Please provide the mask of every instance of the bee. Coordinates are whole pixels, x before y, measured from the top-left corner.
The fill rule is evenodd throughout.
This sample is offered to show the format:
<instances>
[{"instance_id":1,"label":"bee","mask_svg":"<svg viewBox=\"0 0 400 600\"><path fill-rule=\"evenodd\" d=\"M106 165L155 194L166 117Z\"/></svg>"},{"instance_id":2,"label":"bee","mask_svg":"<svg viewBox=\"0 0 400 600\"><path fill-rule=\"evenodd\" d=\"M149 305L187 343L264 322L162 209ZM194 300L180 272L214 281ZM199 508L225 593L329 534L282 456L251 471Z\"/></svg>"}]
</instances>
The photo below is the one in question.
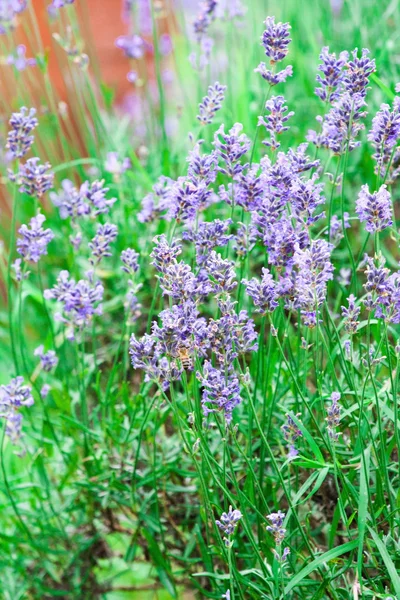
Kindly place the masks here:
<instances>
[{"instance_id":1,"label":"bee","mask_svg":"<svg viewBox=\"0 0 400 600\"><path fill-rule=\"evenodd\" d=\"M188 348L182 346L178 348L177 353L177 357L180 362L185 370L190 370L193 368L193 364L192 357L190 356Z\"/></svg>"}]
</instances>

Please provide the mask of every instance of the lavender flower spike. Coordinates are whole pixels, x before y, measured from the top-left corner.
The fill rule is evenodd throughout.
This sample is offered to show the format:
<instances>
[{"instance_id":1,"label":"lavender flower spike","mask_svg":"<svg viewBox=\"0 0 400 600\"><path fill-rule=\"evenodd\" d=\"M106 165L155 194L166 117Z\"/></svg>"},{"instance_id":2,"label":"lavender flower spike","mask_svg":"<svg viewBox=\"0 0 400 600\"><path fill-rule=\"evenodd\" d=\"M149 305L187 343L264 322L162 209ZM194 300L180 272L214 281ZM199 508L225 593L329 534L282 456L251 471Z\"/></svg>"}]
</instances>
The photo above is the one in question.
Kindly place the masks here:
<instances>
[{"instance_id":1,"label":"lavender flower spike","mask_svg":"<svg viewBox=\"0 0 400 600\"><path fill-rule=\"evenodd\" d=\"M139 269L139 265L138 260L140 255L134 250L130 248L125 249L127 250L122 251L120 256L122 264L121 270L133 276Z\"/></svg>"},{"instance_id":2,"label":"lavender flower spike","mask_svg":"<svg viewBox=\"0 0 400 600\"><path fill-rule=\"evenodd\" d=\"M16 378L12 379L8 385L0 385L0 415L3 416L10 410L19 408L22 406L30 406L34 404L34 401L31 392L31 387L24 385L24 378L21 376L17 376Z\"/></svg>"},{"instance_id":3,"label":"lavender flower spike","mask_svg":"<svg viewBox=\"0 0 400 600\"><path fill-rule=\"evenodd\" d=\"M276 289L276 285L270 272L267 268L262 268L262 278L260 283L255 277L249 281L244 279L242 282L246 287L247 293L253 300L256 307L255 312L265 314L274 310L278 305L278 299L279 297Z\"/></svg>"},{"instance_id":4,"label":"lavender flower spike","mask_svg":"<svg viewBox=\"0 0 400 600\"><path fill-rule=\"evenodd\" d=\"M50 171L51 167L50 163L39 164L39 158L35 157L36 158L29 158L26 163L20 166L19 173L15 174L9 170L9 176L10 180L19 184L21 193L24 193L30 196L36 196L40 198L50 189L53 187L54 174Z\"/></svg>"},{"instance_id":5,"label":"lavender flower spike","mask_svg":"<svg viewBox=\"0 0 400 600\"><path fill-rule=\"evenodd\" d=\"M98 227L96 235L89 244L89 248L91 249L92 253L92 257L89 261L94 265L98 265L104 256L111 256L110 247L109 249L110 244L116 239L118 233L118 229L116 225L107 223Z\"/></svg>"},{"instance_id":6,"label":"lavender flower spike","mask_svg":"<svg viewBox=\"0 0 400 600\"><path fill-rule=\"evenodd\" d=\"M6 147L10 150L13 158L21 158L28 152L34 141L34 136L30 134L38 126L38 121L35 116L36 112L34 108L27 109L26 107L22 107L20 111L12 114L9 123L12 129L10 130L8 134Z\"/></svg>"},{"instance_id":7,"label":"lavender flower spike","mask_svg":"<svg viewBox=\"0 0 400 600\"><path fill-rule=\"evenodd\" d=\"M356 202L356 212L361 222L366 222L365 229L371 233L381 231L393 224L392 215L392 207L391 196L387 189L387 185L382 185L378 191L370 193L368 184L362 186Z\"/></svg>"},{"instance_id":8,"label":"lavender flower spike","mask_svg":"<svg viewBox=\"0 0 400 600\"><path fill-rule=\"evenodd\" d=\"M206 417L210 413L218 411L223 411L227 424L231 423L233 410L240 402L240 390L238 378L235 374L229 374L227 377L224 372L214 368L210 362L205 360L203 374L197 373L197 378L201 383L203 387L202 402L203 411Z\"/></svg>"},{"instance_id":9,"label":"lavender flower spike","mask_svg":"<svg viewBox=\"0 0 400 600\"><path fill-rule=\"evenodd\" d=\"M202 101L199 105L199 113L196 118L201 122L202 125L206 125L211 123L217 111L220 110L225 94L226 86L222 85L217 81L213 85L209 86L208 90L208 94L204 97Z\"/></svg>"},{"instance_id":10,"label":"lavender flower spike","mask_svg":"<svg viewBox=\"0 0 400 600\"><path fill-rule=\"evenodd\" d=\"M279 512L270 514L266 517L270 523L265 529L270 532L273 536L276 544L279 545L283 542L286 533L286 529L283 526L283 524L286 514L279 510L277 511Z\"/></svg>"},{"instance_id":11,"label":"lavender flower spike","mask_svg":"<svg viewBox=\"0 0 400 600\"><path fill-rule=\"evenodd\" d=\"M270 58L271 64L282 61L288 53L288 46L291 41L289 34L291 27L289 23L275 23L275 17L268 16L264 23L266 28L261 37L261 43L264 47L266 56Z\"/></svg>"},{"instance_id":12,"label":"lavender flower spike","mask_svg":"<svg viewBox=\"0 0 400 600\"><path fill-rule=\"evenodd\" d=\"M352 95L358 95L364 98L367 92L369 80L369 76L376 71L375 60L369 59L369 49L363 49L362 52L361 57L358 57L358 50L356 47L352 52L352 59L346 65L347 69L343 78L343 88Z\"/></svg>"},{"instance_id":13,"label":"lavender flower spike","mask_svg":"<svg viewBox=\"0 0 400 600\"><path fill-rule=\"evenodd\" d=\"M337 58L335 53L329 53L329 47L326 46L322 48L319 58L323 62L318 66L318 70L323 73L323 78L319 73L315 80L322 86L315 89L315 93L322 101L331 103L339 97L344 74L343 68L347 61L349 56L347 51L341 52Z\"/></svg>"},{"instance_id":14,"label":"lavender flower spike","mask_svg":"<svg viewBox=\"0 0 400 600\"><path fill-rule=\"evenodd\" d=\"M47 254L47 246L54 237L54 233L49 229L43 229L42 225L46 219L44 215L38 214L37 216L32 218L30 222L30 226L22 225L18 231L21 236L17 241L17 251L27 261L38 262L41 256Z\"/></svg>"},{"instance_id":15,"label":"lavender flower spike","mask_svg":"<svg viewBox=\"0 0 400 600\"><path fill-rule=\"evenodd\" d=\"M270 141L263 141L264 144L274 150L279 148L280 144L277 140L277 136L290 128L285 124L294 113L293 110L287 113L288 109L285 104L285 100L283 96L275 96L266 102L265 108L269 111L269 115L258 117L258 126L264 126L269 133L271 137Z\"/></svg>"},{"instance_id":16,"label":"lavender flower spike","mask_svg":"<svg viewBox=\"0 0 400 600\"><path fill-rule=\"evenodd\" d=\"M336 428L340 425L340 418L341 408L339 402L341 395L337 392L333 392L331 395L331 405L327 412L327 419L326 417L328 434L333 441L337 441L340 434L336 432Z\"/></svg>"},{"instance_id":17,"label":"lavender flower spike","mask_svg":"<svg viewBox=\"0 0 400 600\"><path fill-rule=\"evenodd\" d=\"M234 532L238 523L241 519L243 515L238 509L233 510L230 505L228 513L223 512L219 520L215 521L216 525L220 528L225 535L224 542L227 547L231 546L231 542L230 537Z\"/></svg>"},{"instance_id":18,"label":"lavender flower spike","mask_svg":"<svg viewBox=\"0 0 400 600\"><path fill-rule=\"evenodd\" d=\"M400 98L396 97L393 102L393 109L391 110L389 104L381 104L380 109L377 113L372 122L372 128L368 135L368 140L372 142L375 150L373 157L377 163L375 171L383 177L385 176L385 172L390 161L393 150L397 143L400 137Z\"/></svg>"},{"instance_id":19,"label":"lavender flower spike","mask_svg":"<svg viewBox=\"0 0 400 600\"><path fill-rule=\"evenodd\" d=\"M49 372L58 365L58 359L54 350L49 350L46 354L44 351L44 345L39 345L34 352L34 356L39 356L42 368L44 371Z\"/></svg>"},{"instance_id":20,"label":"lavender flower spike","mask_svg":"<svg viewBox=\"0 0 400 600\"><path fill-rule=\"evenodd\" d=\"M266 28L261 38L261 43L264 48L266 56L270 59L270 64L273 66L284 59L288 53L288 46L291 40L289 34L290 27L289 23L279 23L275 24L275 17L267 17L265 24ZM267 68L265 63L262 63L254 70L260 73L264 79L268 81L272 86L285 81L287 77L292 75L292 67L288 66L283 70L277 73Z\"/></svg>"}]
</instances>

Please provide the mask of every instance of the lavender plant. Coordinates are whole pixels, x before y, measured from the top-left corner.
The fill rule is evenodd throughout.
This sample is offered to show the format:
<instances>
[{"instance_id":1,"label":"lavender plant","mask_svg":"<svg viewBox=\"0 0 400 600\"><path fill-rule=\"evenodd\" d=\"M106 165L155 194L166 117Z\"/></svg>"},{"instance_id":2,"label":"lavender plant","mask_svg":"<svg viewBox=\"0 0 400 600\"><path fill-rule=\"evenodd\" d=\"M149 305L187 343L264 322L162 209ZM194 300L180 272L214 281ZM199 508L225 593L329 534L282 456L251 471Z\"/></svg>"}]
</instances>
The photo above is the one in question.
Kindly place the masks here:
<instances>
[{"instance_id":1,"label":"lavender plant","mask_svg":"<svg viewBox=\"0 0 400 600\"><path fill-rule=\"evenodd\" d=\"M375 43L383 29L395 39L397 18L392 4L384 1L387 19L372 19L370 3L361 1L373 48L356 50L365 29L355 31L346 5L341 9L344 32L331 39L335 21L319 3L300 14L296 2L276 8L280 19L262 14L261 2L250 2L247 11L237 2L203 1L188 19L172 18L169 3L123 2L120 35L113 43L131 85L123 103L103 80L79 2L55 0L48 6L55 40L65 51L67 97L57 90L33 4L0 0L1 53L16 93L10 106L4 98L1 164L4 242L1 247L2 279L0 403L1 593L6 598L151 598L301 599L400 598L398 547L400 315L400 277L398 244L399 94L392 52ZM39 96L29 87L34 73L42 85ZM257 30L266 59L257 67L260 45ZM19 44L18 33L26 34L26 47Z\"/></svg>"}]
</instances>

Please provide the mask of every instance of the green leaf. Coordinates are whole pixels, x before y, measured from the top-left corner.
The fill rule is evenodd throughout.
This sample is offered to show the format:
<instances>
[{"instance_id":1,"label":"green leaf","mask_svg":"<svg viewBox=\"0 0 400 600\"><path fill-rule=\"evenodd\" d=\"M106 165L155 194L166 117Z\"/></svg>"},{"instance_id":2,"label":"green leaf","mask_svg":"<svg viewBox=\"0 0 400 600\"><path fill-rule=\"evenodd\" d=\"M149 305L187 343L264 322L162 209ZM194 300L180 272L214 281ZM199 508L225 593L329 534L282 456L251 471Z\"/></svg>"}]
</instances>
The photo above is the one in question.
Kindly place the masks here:
<instances>
[{"instance_id":1,"label":"green leaf","mask_svg":"<svg viewBox=\"0 0 400 600\"><path fill-rule=\"evenodd\" d=\"M287 594L306 577L324 563L326 563L356 548L358 544L358 540L352 540L321 555L315 559L291 579L285 588L284 593Z\"/></svg>"},{"instance_id":2,"label":"green leaf","mask_svg":"<svg viewBox=\"0 0 400 600\"><path fill-rule=\"evenodd\" d=\"M361 469L359 497L358 510L358 531L359 535L358 554L358 569L359 579L362 580L363 545L366 527L366 521L368 513L368 491L369 479L370 457L370 446L364 450Z\"/></svg>"},{"instance_id":3,"label":"green leaf","mask_svg":"<svg viewBox=\"0 0 400 600\"><path fill-rule=\"evenodd\" d=\"M371 76L371 80L375 82L378 86L386 95L392 102L395 96L395 95L386 84L383 83L376 75L377 74L372 74Z\"/></svg>"},{"instance_id":4,"label":"green leaf","mask_svg":"<svg viewBox=\"0 0 400 600\"><path fill-rule=\"evenodd\" d=\"M297 417L294 413L290 412L289 414L298 428L299 428L309 445L311 450L320 466L325 466L325 461L323 456L319 448L311 434L307 430L304 425Z\"/></svg>"},{"instance_id":5,"label":"green leaf","mask_svg":"<svg viewBox=\"0 0 400 600\"><path fill-rule=\"evenodd\" d=\"M376 532L372 528L368 526L368 529L384 562L393 585L393 587L398 598L400 598L400 577L394 564L389 554L385 545Z\"/></svg>"},{"instance_id":6,"label":"green leaf","mask_svg":"<svg viewBox=\"0 0 400 600\"><path fill-rule=\"evenodd\" d=\"M147 541L150 554L153 560L161 583L173 598L178 598L175 586L171 576L169 567L154 537L150 531L143 527L142 531Z\"/></svg>"}]
</instances>

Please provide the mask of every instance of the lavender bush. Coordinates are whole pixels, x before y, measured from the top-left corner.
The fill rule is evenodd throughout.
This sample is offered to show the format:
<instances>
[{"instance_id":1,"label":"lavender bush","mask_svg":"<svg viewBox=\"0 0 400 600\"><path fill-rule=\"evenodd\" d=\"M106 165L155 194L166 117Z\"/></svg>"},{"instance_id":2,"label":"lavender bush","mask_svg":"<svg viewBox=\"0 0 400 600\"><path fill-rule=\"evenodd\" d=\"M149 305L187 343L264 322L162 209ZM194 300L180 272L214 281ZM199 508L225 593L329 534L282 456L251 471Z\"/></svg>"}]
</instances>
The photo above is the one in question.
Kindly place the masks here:
<instances>
[{"instance_id":1,"label":"lavender bush","mask_svg":"<svg viewBox=\"0 0 400 600\"><path fill-rule=\"evenodd\" d=\"M0 32L4 59L11 100L2 104L3 243L1 249L3 287L0 405L1 590L3 598L213 599L336 600L371 598L400 600L399 509L399 460L400 290L398 208L400 86L389 48L377 46L374 10L362 0L372 48L355 47L360 34L347 8L316 1L299 16L295 1L266 17L259 2L201 1L195 11L144 0L121 3L121 34L114 42L126 64L128 94L122 102L101 77L80 0L53 1L48 7L58 57L66 71L65 84L74 102L62 98L55 87L32 3L10 0L0 5ZM389 40L397 39L397 18L383 24ZM343 28L341 39L330 39L329 28L338 27L338 10ZM27 34L29 48L17 44L20 29ZM30 67L44 86L37 92Z\"/></svg>"}]
</instances>

